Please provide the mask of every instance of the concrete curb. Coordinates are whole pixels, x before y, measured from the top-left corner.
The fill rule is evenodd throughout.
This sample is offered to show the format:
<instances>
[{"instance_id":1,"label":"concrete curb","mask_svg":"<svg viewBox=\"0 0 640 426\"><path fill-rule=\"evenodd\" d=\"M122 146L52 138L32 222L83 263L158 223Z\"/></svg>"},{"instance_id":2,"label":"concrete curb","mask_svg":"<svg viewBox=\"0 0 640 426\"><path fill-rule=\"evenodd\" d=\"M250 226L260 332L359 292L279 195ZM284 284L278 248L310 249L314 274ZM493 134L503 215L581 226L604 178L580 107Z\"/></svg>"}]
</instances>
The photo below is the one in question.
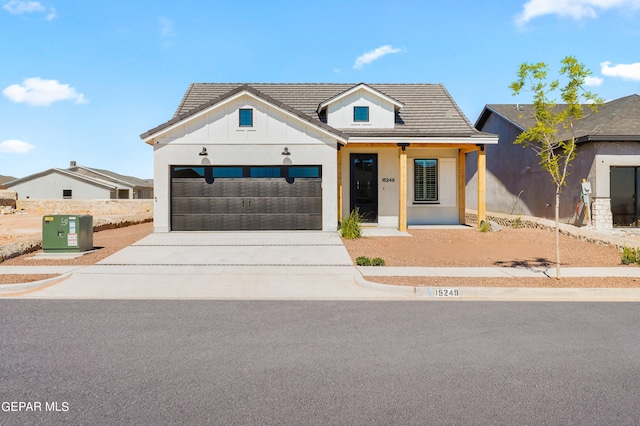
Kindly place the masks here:
<instances>
[{"instance_id":1,"label":"concrete curb","mask_svg":"<svg viewBox=\"0 0 640 426\"><path fill-rule=\"evenodd\" d=\"M584 302L640 302L640 288L558 288L496 287L461 287L453 285L446 287L436 287L400 286L371 282L367 280L362 276L353 276L356 284L368 289L399 296L406 296L409 300L460 301L565 301Z\"/></svg>"},{"instance_id":2,"label":"concrete curb","mask_svg":"<svg viewBox=\"0 0 640 426\"><path fill-rule=\"evenodd\" d=\"M43 280L41 280L25 283L8 284L0 285L0 298L17 296L46 288L57 283L65 280L70 277L73 273L66 273L59 276Z\"/></svg>"}]
</instances>

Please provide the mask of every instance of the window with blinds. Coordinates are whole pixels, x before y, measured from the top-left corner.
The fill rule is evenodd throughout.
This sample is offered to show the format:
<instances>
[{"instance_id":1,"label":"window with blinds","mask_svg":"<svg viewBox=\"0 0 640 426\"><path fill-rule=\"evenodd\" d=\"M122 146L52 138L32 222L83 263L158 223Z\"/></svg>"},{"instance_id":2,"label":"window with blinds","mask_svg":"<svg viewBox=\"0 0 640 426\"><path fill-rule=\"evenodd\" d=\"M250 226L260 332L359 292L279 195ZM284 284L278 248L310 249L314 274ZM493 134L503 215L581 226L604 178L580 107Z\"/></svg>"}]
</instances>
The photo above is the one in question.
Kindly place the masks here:
<instances>
[{"instance_id":1,"label":"window with blinds","mask_svg":"<svg viewBox=\"0 0 640 426\"><path fill-rule=\"evenodd\" d=\"M438 159L414 159L414 202L438 202Z\"/></svg>"}]
</instances>

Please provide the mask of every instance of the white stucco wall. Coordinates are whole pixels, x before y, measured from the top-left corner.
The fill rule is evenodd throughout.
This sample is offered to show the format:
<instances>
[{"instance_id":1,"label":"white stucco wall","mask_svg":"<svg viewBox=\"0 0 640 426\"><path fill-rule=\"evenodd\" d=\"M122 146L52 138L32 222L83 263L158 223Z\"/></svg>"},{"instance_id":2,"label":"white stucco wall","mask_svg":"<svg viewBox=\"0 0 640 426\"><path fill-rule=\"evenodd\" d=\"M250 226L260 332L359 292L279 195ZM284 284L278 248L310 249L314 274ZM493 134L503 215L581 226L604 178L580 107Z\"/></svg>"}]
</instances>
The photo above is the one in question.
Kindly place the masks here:
<instances>
[{"instance_id":1,"label":"white stucco wall","mask_svg":"<svg viewBox=\"0 0 640 426\"><path fill-rule=\"evenodd\" d=\"M593 188L592 187L594 197L603 198L610 198L610 166L640 166L640 155L625 154L627 155L596 155L589 175L589 181L592 182Z\"/></svg>"},{"instance_id":2,"label":"white stucco wall","mask_svg":"<svg viewBox=\"0 0 640 426\"><path fill-rule=\"evenodd\" d=\"M19 199L63 199L63 190L69 189L73 191L71 199L109 199L115 197L109 189L95 186L83 181L69 177L63 174L54 172L40 177L35 178L19 184L12 186L11 190L17 191Z\"/></svg>"},{"instance_id":3,"label":"white stucco wall","mask_svg":"<svg viewBox=\"0 0 640 426\"><path fill-rule=\"evenodd\" d=\"M344 129L373 128L379 129L384 128L390 129L394 128L395 122L395 112L393 104L363 89L357 91L342 98L331 104L327 108L327 123L334 128ZM354 122L353 117L353 106L364 106L369 107L369 122Z\"/></svg>"},{"instance_id":4,"label":"white stucco wall","mask_svg":"<svg viewBox=\"0 0 640 426\"><path fill-rule=\"evenodd\" d=\"M170 228L170 165L176 165L311 165L321 165L323 178L323 230L332 231L337 227L337 175L336 162L337 140L329 137L315 128L249 95L245 95L233 101L206 112L196 119L185 123L156 139L154 147L154 177L155 193L154 226L156 232L168 232ZM239 127L238 112L239 108L253 108L253 128ZM207 148L208 156L199 156L203 147ZM290 156L281 155L285 147L289 148Z\"/></svg>"}]
</instances>

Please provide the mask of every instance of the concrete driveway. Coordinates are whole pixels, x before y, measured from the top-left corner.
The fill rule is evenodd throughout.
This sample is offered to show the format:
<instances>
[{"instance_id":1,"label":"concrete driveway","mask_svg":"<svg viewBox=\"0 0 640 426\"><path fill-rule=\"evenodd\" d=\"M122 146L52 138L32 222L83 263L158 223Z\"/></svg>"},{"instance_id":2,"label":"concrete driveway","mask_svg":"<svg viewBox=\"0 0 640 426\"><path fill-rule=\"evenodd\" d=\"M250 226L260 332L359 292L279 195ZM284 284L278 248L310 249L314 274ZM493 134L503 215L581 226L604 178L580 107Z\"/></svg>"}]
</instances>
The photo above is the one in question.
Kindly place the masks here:
<instances>
[{"instance_id":1,"label":"concrete driveway","mask_svg":"<svg viewBox=\"0 0 640 426\"><path fill-rule=\"evenodd\" d=\"M336 232L205 232L191 233L174 232L152 234L100 262L103 265L156 265L185 266L189 265L214 266L353 266L348 253Z\"/></svg>"},{"instance_id":2,"label":"concrete driveway","mask_svg":"<svg viewBox=\"0 0 640 426\"><path fill-rule=\"evenodd\" d=\"M353 265L347 251L336 232L218 232L186 233L173 232L153 234L93 265L76 270L69 278L48 287L21 296L37 298L180 299L352 299L380 298L380 292L357 285L355 277L361 275Z\"/></svg>"}]
</instances>

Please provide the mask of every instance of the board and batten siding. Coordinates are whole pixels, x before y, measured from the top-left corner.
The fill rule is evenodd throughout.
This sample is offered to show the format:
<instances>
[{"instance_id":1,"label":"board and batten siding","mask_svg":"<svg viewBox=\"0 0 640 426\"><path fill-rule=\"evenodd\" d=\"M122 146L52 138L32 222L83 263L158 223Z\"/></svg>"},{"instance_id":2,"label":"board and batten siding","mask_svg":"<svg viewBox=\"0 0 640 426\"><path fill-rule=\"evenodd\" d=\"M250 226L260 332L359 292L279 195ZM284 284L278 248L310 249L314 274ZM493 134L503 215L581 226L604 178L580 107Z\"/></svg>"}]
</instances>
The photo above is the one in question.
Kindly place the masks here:
<instances>
[{"instance_id":1,"label":"board and batten siding","mask_svg":"<svg viewBox=\"0 0 640 426\"><path fill-rule=\"evenodd\" d=\"M168 232L170 228L170 165L196 166L201 165L264 165L268 166L289 165L322 165L323 185L323 231L335 230L337 223L335 212L337 208L337 177L336 160L337 140L329 137L311 125L251 96L245 95L232 101L212 108L176 126L157 138L154 147L154 178L156 183L154 225L156 232ZM253 127L240 127L238 113L241 108L253 108ZM203 148L207 149L208 156L199 156ZM281 155L286 146L291 155Z\"/></svg>"}]
</instances>

